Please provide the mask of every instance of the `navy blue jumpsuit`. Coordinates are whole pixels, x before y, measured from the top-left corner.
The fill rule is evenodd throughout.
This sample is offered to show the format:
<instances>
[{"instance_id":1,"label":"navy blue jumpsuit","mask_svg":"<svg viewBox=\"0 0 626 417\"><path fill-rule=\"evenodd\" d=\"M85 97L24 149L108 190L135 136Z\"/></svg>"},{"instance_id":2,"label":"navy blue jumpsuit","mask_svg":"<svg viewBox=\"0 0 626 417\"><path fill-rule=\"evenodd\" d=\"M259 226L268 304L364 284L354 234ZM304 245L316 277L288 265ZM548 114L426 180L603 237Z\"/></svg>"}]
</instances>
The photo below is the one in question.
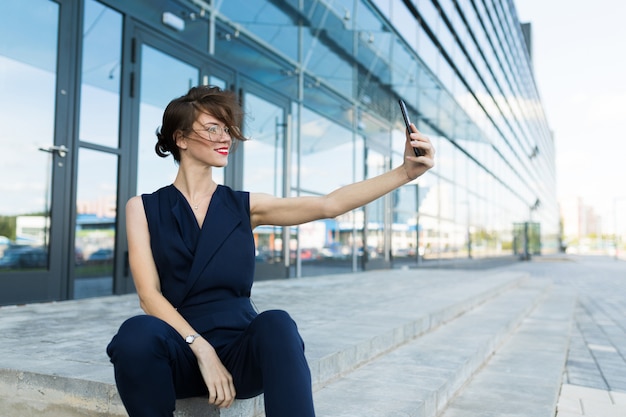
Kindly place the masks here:
<instances>
[{"instance_id":1,"label":"navy blue jumpsuit","mask_svg":"<svg viewBox=\"0 0 626 417\"><path fill-rule=\"evenodd\" d=\"M295 323L285 311L271 310L257 314L250 301L255 264L255 245L250 223L249 194L219 185L212 198L201 229L189 204L177 188L170 185L142 197L149 228L152 252L158 271L162 293L199 334L211 343L224 365L231 373L238 398L251 398L264 392L266 417L314 417L309 367L304 356L304 345ZM172 416L176 399L208 394L193 352L181 336L164 321L149 315L141 315L125 320L106 350L114 366L118 391L130 417L149 416Z\"/></svg>"}]
</instances>

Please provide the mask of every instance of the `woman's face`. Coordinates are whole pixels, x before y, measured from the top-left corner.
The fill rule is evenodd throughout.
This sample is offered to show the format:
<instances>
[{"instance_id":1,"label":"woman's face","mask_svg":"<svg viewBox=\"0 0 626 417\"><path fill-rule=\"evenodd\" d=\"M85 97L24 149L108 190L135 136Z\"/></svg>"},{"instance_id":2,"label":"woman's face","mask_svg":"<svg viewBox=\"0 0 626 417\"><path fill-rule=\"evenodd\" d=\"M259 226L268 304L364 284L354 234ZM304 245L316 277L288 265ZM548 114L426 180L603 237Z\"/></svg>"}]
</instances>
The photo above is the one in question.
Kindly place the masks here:
<instances>
[{"instance_id":1,"label":"woman's face","mask_svg":"<svg viewBox=\"0 0 626 417\"><path fill-rule=\"evenodd\" d=\"M189 157L209 165L217 167L223 167L227 165L232 142L228 126L211 115L201 112L192 126L192 130L182 135L182 140L177 142L178 146L183 150L181 153L181 163L183 157Z\"/></svg>"}]
</instances>

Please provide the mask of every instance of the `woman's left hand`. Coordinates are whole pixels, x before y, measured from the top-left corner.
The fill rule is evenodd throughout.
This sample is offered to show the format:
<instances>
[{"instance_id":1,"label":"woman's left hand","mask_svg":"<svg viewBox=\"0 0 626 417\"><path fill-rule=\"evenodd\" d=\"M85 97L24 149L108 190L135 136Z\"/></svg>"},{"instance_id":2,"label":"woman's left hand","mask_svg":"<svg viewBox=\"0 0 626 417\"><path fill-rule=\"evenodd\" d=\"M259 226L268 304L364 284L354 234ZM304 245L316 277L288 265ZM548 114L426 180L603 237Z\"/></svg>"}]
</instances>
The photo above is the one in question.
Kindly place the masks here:
<instances>
[{"instance_id":1,"label":"woman's left hand","mask_svg":"<svg viewBox=\"0 0 626 417\"><path fill-rule=\"evenodd\" d=\"M429 138L418 131L414 124L411 124L412 132L409 134L407 130L407 139L405 149L405 160L403 165L407 175L410 180L415 179L434 166L434 160L435 150ZM415 153L414 148L419 150L422 156L416 156Z\"/></svg>"}]
</instances>

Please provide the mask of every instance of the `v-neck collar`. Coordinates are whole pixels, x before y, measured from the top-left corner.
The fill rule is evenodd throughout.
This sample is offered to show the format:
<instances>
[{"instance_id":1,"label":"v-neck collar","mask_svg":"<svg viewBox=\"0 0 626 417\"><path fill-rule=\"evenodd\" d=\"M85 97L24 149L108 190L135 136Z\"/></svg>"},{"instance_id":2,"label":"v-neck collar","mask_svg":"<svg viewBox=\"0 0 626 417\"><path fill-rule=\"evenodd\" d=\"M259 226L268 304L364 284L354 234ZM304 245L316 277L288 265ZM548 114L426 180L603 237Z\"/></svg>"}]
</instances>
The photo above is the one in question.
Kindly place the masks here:
<instances>
[{"instance_id":1,"label":"v-neck collar","mask_svg":"<svg viewBox=\"0 0 626 417\"><path fill-rule=\"evenodd\" d=\"M171 184L171 187L176 190L180 198L183 202L183 206L185 206L188 214L190 214L194 221L193 222L196 226L196 230L202 230L207 222L207 217L209 214L213 205L214 198L222 186L219 184L217 184L215 189L212 194L203 219L202 225L200 225L197 218L194 210L189 202L181 190L177 188L174 184Z\"/></svg>"}]
</instances>

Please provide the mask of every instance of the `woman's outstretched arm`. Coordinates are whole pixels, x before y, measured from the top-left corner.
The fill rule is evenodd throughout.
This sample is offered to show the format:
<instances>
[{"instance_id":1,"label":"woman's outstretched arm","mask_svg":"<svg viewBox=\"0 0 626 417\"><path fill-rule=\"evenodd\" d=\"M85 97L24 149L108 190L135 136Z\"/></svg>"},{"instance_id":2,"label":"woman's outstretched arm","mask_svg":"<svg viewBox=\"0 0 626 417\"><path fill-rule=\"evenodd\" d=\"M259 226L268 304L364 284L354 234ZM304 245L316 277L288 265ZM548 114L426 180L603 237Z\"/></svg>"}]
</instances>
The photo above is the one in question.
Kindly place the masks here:
<instances>
[{"instance_id":1,"label":"woman's outstretched arm","mask_svg":"<svg viewBox=\"0 0 626 417\"><path fill-rule=\"evenodd\" d=\"M417 178L429 169L433 167L435 151L429 139L424 135L418 132L414 125L412 125L413 132L407 136L404 157L404 162L401 166L378 176L342 187L325 196L309 197L280 198L265 194L251 194L250 199L252 228L261 225L273 225L284 226L300 224L324 218L332 218L364 205ZM413 147L419 148L423 155L418 157L414 154Z\"/></svg>"}]
</instances>

